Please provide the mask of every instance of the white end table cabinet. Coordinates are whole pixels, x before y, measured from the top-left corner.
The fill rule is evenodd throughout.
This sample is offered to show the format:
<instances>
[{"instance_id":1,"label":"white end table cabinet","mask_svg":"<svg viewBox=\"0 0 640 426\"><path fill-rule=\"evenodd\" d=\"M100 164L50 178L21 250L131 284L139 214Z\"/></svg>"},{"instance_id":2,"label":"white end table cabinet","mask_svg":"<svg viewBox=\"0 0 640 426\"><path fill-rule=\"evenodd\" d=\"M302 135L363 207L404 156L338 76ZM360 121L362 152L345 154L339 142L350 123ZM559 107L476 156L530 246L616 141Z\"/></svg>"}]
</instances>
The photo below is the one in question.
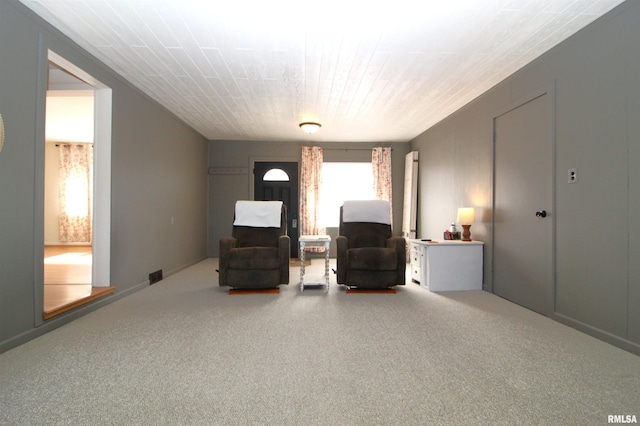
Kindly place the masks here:
<instances>
[{"instance_id":1,"label":"white end table cabinet","mask_svg":"<svg viewBox=\"0 0 640 426\"><path fill-rule=\"evenodd\" d=\"M458 240L431 242L418 240L410 240L411 279L433 292L442 291L475 290L482 290L483 272L483 242L477 241L465 242Z\"/></svg>"},{"instance_id":2,"label":"white end table cabinet","mask_svg":"<svg viewBox=\"0 0 640 426\"><path fill-rule=\"evenodd\" d=\"M331 238L329 235L301 235L299 238L300 262L300 289L304 292L305 286L312 286L323 285L325 288L325 292L329 290L330 277L329 273L330 265L329 257ZM308 248L317 248L324 251L325 255L325 264L324 283L305 283L305 275L306 271L305 262L305 250Z\"/></svg>"}]
</instances>

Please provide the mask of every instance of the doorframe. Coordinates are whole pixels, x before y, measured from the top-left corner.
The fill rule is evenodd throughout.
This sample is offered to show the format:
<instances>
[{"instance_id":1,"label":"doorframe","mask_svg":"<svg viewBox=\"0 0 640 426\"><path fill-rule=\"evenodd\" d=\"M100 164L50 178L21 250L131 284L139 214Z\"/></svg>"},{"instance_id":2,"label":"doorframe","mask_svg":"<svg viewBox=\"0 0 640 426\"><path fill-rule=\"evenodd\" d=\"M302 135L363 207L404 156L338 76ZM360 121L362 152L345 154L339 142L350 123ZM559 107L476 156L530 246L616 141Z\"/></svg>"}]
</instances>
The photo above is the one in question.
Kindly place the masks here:
<instances>
[{"instance_id":1,"label":"doorframe","mask_svg":"<svg viewBox=\"0 0 640 426\"><path fill-rule=\"evenodd\" d=\"M111 285L110 278L111 207L111 144L112 112L112 90L94 77L76 65L48 49L48 61L52 61L93 87L94 92L94 178L92 218L92 287L107 287Z\"/></svg>"},{"instance_id":2,"label":"doorframe","mask_svg":"<svg viewBox=\"0 0 640 426\"><path fill-rule=\"evenodd\" d=\"M249 174L250 196L250 200L255 200L255 182L256 178L255 171L255 164L259 162L270 163L291 163L296 165L296 169L295 184L297 188L297 193L295 197L297 201L296 209L295 213L288 211L287 214L287 221L286 225L289 235L296 240L291 242L294 244L290 247L290 258L296 258L298 251L297 246L300 235L300 173L301 175L300 166L301 162L299 158L283 157L270 157L266 158L262 157L252 157L249 159L250 165L248 176ZM294 217L297 222L295 226L297 236L294 237L293 227L294 229L293 221Z\"/></svg>"},{"instance_id":3,"label":"doorframe","mask_svg":"<svg viewBox=\"0 0 640 426\"><path fill-rule=\"evenodd\" d=\"M43 326L44 295L44 189L46 102L49 62L50 61L63 68L93 87L94 91L94 175L92 227L92 287L107 287L111 285L110 271L111 267L110 255L111 251L111 197L112 89L70 61L46 46L42 36L39 35L39 46L36 117L34 205L34 326Z\"/></svg>"},{"instance_id":4,"label":"doorframe","mask_svg":"<svg viewBox=\"0 0 640 426\"><path fill-rule=\"evenodd\" d=\"M249 157L249 164L248 176L249 184L249 200L253 200L255 193L254 177L255 162L294 162L298 164L298 175L296 178L299 184L300 166L300 158L294 157ZM298 192L300 193L300 188L298 188ZM297 209L299 210L299 204ZM299 211L297 212L299 216Z\"/></svg>"},{"instance_id":5,"label":"doorframe","mask_svg":"<svg viewBox=\"0 0 640 426\"><path fill-rule=\"evenodd\" d=\"M557 273L556 256L557 198L557 170L556 117L556 79L532 91L494 112L492 119L492 149L491 166L492 172L491 176L492 200L491 261L491 293L495 294L494 288L495 276L495 257L496 201L495 197L496 191L496 144L497 134L496 127L498 118L544 95L548 95L548 116L549 126L547 135L551 144L551 207L552 211L549 220L551 220L551 257L549 278L551 282L547 295L545 316L552 317L556 309L556 289Z\"/></svg>"}]
</instances>

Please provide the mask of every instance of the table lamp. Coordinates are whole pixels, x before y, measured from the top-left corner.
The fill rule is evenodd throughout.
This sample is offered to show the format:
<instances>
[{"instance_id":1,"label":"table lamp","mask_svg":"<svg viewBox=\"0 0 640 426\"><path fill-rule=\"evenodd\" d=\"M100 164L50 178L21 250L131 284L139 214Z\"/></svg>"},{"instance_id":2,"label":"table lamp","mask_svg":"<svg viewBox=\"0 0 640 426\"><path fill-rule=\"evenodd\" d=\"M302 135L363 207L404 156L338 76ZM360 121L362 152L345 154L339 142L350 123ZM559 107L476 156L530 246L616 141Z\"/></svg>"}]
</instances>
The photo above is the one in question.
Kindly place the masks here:
<instances>
[{"instance_id":1,"label":"table lamp","mask_svg":"<svg viewBox=\"0 0 640 426\"><path fill-rule=\"evenodd\" d=\"M475 222L475 212L473 207L464 207L458 208L457 215L457 220L461 225L463 229L462 236L462 241L471 241L471 235L470 231L471 223Z\"/></svg>"}]
</instances>

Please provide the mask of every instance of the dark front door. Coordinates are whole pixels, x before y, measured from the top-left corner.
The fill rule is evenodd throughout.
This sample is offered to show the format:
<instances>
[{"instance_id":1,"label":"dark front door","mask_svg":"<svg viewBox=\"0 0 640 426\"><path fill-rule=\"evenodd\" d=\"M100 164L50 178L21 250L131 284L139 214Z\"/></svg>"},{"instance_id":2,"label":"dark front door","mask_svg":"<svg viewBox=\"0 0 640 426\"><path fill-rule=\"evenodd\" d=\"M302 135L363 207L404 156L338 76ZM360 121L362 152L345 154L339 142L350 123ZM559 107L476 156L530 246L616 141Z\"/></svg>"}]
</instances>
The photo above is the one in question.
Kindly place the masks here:
<instances>
[{"instance_id":1,"label":"dark front door","mask_svg":"<svg viewBox=\"0 0 640 426\"><path fill-rule=\"evenodd\" d=\"M288 234L291 240L291 245L290 250L292 258L298 258L298 214L299 210L298 201L299 197L298 174L298 162L254 162L254 200L263 201L283 201L287 208L288 230Z\"/></svg>"}]
</instances>

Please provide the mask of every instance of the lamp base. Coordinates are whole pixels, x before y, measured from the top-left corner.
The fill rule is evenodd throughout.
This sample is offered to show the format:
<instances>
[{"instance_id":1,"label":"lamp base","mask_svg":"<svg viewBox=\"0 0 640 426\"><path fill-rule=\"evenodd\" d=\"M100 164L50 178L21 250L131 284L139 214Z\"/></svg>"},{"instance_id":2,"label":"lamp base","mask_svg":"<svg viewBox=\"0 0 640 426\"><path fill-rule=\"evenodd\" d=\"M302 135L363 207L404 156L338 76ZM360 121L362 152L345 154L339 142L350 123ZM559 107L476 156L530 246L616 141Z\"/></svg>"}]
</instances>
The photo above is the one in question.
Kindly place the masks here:
<instances>
[{"instance_id":1,"label":"lamp base","mask_svg":"<svg viewBox=\"0 0 640 426\"><path fill-rule=\"evenodd\" d=\"M470 227L472 226L469 224L462 224L463 231L462 234L462 241L472 241L471 238Z\"/></svg>"}]
</instances>

